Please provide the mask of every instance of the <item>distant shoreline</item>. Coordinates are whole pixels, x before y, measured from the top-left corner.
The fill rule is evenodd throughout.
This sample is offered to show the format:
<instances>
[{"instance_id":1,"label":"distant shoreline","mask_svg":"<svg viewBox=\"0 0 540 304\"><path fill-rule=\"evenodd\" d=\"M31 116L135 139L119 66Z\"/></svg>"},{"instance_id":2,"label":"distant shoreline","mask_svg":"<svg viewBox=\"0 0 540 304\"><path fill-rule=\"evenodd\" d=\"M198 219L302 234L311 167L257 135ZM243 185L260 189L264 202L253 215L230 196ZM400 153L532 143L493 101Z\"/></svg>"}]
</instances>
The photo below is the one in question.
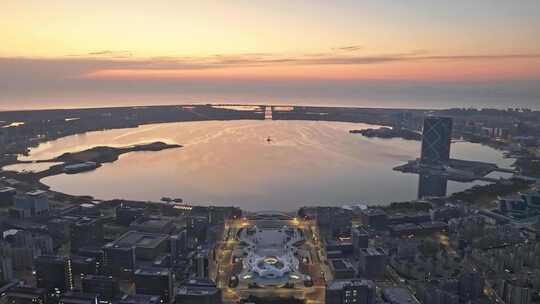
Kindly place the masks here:
<instances>
[{"instance_id":1,"label":"distant shoreline","mask_svg":"<svg viewBox=\"0 0 540 304\"><path fill-rule=\"evenodd\" d=\"M247 109L238 109L226 103L223 107L215 105L157 106L141 107L124 107L58 110L48 110L0 112L0 122L7 125L16 122L24 122L13 127L3 129L25 135L17 138L12 142L8 140L9 147L4 147L3 158L0 162L1 167L11 164L23 163L12 156L27 152L29 148L37 146L42 143L69 136L91 132L119 129L136 128L143 125L187 122L250 120L264 121L266 106L256 107L252 105L236 105ZM451 116L458 120L468 120L477 117L497 117L503 115L500 119L505 120L506 116L526 115L526 112L516 112L492 110L480 111L465 109L459 109L436 111L401 109L334 107L321 107L287 106L279 105L273 108L272 120L281 121L319 121L369 124L379 126L393 126L397 120L406 119L404 128L414 131L418 129L419 124L427 114ZM44 177L35 176L27 180L29 185L43 189L50 188L39 181ZM24 175L13 172L1 170L0 175L10 178L21 179ZM495 143L488 140L481 143L494 148ZM56 169L59 173L65 164L64 160L62 165L58 165ZM79 161L93 161L85 158ZM113 162L119 154L111 158Z\"/></svg>"}]
</instances>

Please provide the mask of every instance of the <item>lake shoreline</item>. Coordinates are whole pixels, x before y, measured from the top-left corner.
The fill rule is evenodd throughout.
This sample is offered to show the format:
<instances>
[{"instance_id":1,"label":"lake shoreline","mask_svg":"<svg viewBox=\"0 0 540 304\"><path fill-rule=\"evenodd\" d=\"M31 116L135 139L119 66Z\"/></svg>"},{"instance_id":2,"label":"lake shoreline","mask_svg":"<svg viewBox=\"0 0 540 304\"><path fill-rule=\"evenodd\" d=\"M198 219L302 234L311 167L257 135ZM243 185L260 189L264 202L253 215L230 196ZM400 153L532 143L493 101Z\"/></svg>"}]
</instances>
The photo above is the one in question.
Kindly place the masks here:
<instances>
[{"instance_id":1,"label":"lake shoreline","mask_svg":"<svg viewBox=\"0 0 540 304\"><path fill-rule=\"evenodd\" d=\"M286 201L292 204L343 205L353 202L364 202L376 205L384 205L390 202L415 199L418 179L407 174L392 173L392 166L418 154L418 142L399 139L371 139L350 134L349 130L356 128L366 128L371 126L353 123L297 121L279 122L265 121L246 121L228 122L214 121L210 122L176 123L168 125L148 126L136 131L122 130L99 132L56 142L53 146L47 145L31 154L32 159L51 159L55 152L62 153L72 146L89 147L96 145L117 145L134 143L143 140L162 139L167 142L181 142L188 148L183 152L168 152L164 158L150 154L135 155L123 158L118 163L73 177L63 175L42 181L53 189L75 195L91 195L98 199L107 200L117 198L154 201L162 197L179 197L196 204L228 205L235 204L249 210L258 210L268 204L274 204L274 208L287 209ZM487 147L459 142L456 146L456 156L477 159L485 154ZM344 191L335 195L315 185L323 185L323 180L330 179ZM388 180L386 186L396 185L395 194L377 191L376 185L381 185L382 180ZM232 172L254 172L272 172L246 180L241 173L236 175ZM448 194L474 186L467 184L453 185ZM490 149L487 160L500 159L500 153ZM285 192L274 187L281 182L292 185ZM249 200L241 196L251 193L250 189L261 189ZM304 173L314 168L318 167L309 182ZM146 184L149 191L141 192L134 184ZM138 165L143 163L151 169L152 173L145 169ZM369 166L367 171L353 169ZM328 159L320 164L316 159ZM267 142L268 135L272 137L272 142ZM203 161L204 167L199 167L199 161ZM292 188L298 194L292 197ZM372 154L376 159L364 157ZM115 183L115 187L109 188L110 183ZM249 168L239 164L251 164ZM285 180L277 176L288 176ZM259 155L266 155L262 161ZM279 160L287 154L287 159ZM227 167L221 167L225 161ZM266 167L272 163L272 169Z\"/></svg>"},{"instance_id":2,"label":"lake shoreline","mask_svg":"<svg viewBox=\"0 0 540 304\"><path fill-rule=\"evenodd\" d=\"M177 144L169 144L157 141L146 144L140 144L124 147L97 146L77 152L68 152L50 159L44 159L32 161L17 160L14 164L49 163L61 163L52 166L48 169L37 172L33 172L17 173L13 171L1 169L1 173L15 173L16 178L29 183L36 184L41 189L50 189L49 186L40 181L44 178L66 173L67 174L74 174L86 172L91 170L83 170L79 172L70 172L66 171L66 167L87 163L94 163L95 165L92 170L97 169L105 163L112 163L118 160L121 155L134 152L157 152L170 149L181 148L184 146Z\"/></svg>"}]
</instances>

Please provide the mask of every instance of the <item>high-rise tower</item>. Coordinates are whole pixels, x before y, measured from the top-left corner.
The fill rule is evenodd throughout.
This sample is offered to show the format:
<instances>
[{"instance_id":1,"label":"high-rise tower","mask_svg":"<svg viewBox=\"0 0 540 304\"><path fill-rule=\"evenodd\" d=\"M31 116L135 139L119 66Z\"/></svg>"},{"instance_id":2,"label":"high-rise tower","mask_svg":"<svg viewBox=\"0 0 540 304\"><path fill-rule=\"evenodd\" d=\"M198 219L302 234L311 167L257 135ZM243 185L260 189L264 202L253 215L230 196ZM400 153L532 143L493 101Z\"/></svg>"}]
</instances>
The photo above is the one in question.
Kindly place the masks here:
<instances>
[{"instance_id":1,"label":"high-rise tower","mask_svg":"<svg viewBox=\"0 0 540 304\"><path fill-rule=\"evenodd\" d=\"M421 163L435 164L447 162L450 157L450 150L452 130L452 119L448 117L441 117L429 116L424 119L423 136L421 154Z\"/></svg>"}]
</instances>

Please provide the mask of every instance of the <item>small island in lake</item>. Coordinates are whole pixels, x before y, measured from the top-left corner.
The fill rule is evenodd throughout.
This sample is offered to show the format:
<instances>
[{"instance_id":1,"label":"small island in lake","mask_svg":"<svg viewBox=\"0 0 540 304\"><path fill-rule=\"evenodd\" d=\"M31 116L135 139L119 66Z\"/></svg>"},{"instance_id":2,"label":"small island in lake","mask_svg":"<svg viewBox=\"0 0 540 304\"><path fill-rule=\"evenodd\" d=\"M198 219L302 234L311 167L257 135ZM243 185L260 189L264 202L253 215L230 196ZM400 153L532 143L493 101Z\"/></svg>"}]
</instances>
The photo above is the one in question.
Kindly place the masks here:
<instances>
[{"instance_id":1,"label":"small island in lake","mask_svg":"<svg viewBox=\"0 0 540 304\"><path fill-rule=\"evenodd\" d=\"M375 129L371 128L358 130L351 130L348 132L355 134L360 134L367 137L388 138L401 138L407 140L414 140L419 141L423 138L421 134L411 130L405 129L390 128L386 127L380 127L382 128Z\"/></svg>"},{"instance_id":2,"label":"small island in lake","mask_svg":"<svg viewBox=\"0 0 540 304\"><path fill-rule=\"evenodd\" d=\"M176 144L169 144L161 142L155 142L147 144L141 144L124 147L97 146L83 151L65 153L57 157L46 160L40 160L35 162L61 162L61 164L55 165L44 171L29 174L38 180L45 177L52 176L64 173L69 174L74 174L93 170L99 167L104 163L110 163L116 161L123 154L132 152L155 151L177 148L181 148L183 146Z\"/></svg>"},{"instance_id":3,"label":"small island in lake","mask_svg":"<svg viewBox=\"0 0 540 304\"><path fill-rule=\"evenodd\" d=\"M62 162L65 164L74 164L87 162L104 163L116 161L120 155L131 152L148 151L159 151L167 149L178 148L182 147L181 145L173 144L168 144L161 142L152 142L154 143L136 145L125 147L119 147L99 146L82 151L70 153L72 152L65 153L57 157L46 161L58 162Z\"/></svg>"}]
</instances>

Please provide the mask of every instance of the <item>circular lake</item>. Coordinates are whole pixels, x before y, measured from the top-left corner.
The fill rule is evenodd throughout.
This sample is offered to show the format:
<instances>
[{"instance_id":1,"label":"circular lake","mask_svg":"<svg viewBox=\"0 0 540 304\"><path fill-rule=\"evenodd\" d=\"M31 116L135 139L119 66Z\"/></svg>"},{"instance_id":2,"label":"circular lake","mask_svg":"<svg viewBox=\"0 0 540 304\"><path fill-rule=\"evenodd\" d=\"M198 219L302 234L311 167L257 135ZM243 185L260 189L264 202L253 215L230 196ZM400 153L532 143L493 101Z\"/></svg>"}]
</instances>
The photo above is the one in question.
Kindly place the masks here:
<instances>
[{"instance_id":1,"label":"circular lake","mask_svg":"<svg viewBox=\"0 0 540 304\"><path fill-rule=\"evenodd\" d=\"M66 152L73 152L101 145L121 146L158 141L181 144L183 148L152 152L139 152L124 154L114 163L106 164L94 171L72 175L64 174L43 179L53 190L76 195L90 195L100 199L158 200L162 197L183 198L186 203L206 205L238 206L247 210L292 210L309 205L332 205L337 206L354 203L379 204L411 200L417 197L419 176L397 172L391 169L419 156L420 142L397 139L370 139L358 134L350 134L348 130L374 127L366 124L311 121L205 121L147 125L131 129L121 129L75 135L44 143L32 150L26 160L48 159ZM496 163L502 167L509 167L513 160L503 158L502 152L477 144L460 142L452 144L452 157ZM468 183L448 182L448 194L466 189L482 182Z\"/></svg>"}]
</instances>

